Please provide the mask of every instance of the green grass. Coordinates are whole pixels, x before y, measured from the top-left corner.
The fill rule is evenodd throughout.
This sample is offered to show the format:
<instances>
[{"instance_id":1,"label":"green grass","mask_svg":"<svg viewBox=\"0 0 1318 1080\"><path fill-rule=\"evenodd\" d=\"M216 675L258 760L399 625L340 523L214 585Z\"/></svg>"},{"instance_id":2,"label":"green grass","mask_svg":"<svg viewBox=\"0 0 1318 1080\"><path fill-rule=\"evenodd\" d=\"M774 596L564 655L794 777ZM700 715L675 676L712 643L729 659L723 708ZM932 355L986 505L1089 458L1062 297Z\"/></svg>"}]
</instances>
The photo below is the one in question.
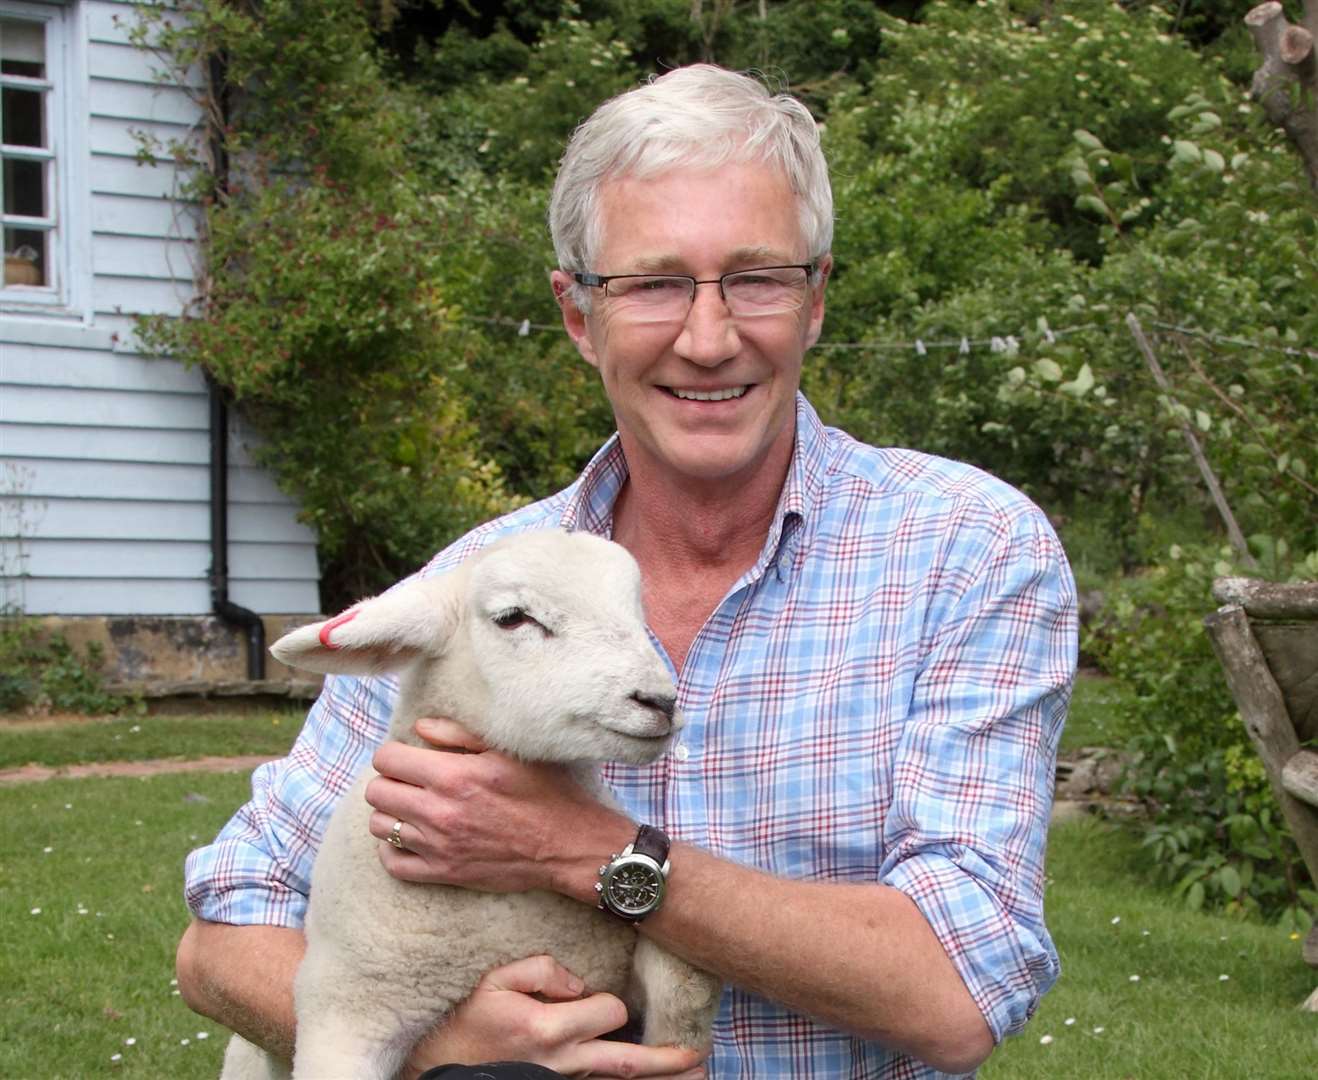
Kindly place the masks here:
<instances>
[{"instance_id":1,"label":"green grass","mask_svg":"<svg viewBox=\"0 0 1318 1080\"><path fill-rule=\"evenodd\" d=\"M1318 1072L1318 1017L1295 1008L1315 986L1315 973L1302 962L1299 943L1279 928L1191 911L1132 875L1132 852L1137 842L1128 832L1089 819L1057 826L1052 832L1048 865L1047 920L1062 959L1063 974L1021 1036L1005 1041L982 1071L983 1080L1052 1080L1059 1077L1236 1080L1307 1080Z\"/></svg>"},{"instance_id":2,"label":"green grass","mask_svg":"<svg viewBox=\"0 0 1318 1080\"><path fill-rule=\"evenodd\" d=\"M238 713L112 717L46 726L28 723L0 723L0 770L32 763L53 766L81 763L144 760L154 758L192 759L208 755L285 754L305 718L304 710L266 710Z\"/></svg>"},{"instance_id":3,"label":"green grass","mask_svg":"<svg viewBox=\"0 0 1318 1080\"><path fill-rule=\"evenodd\" d=\"M226 1038L223 1028L188 1011L172 987L174 948L188 917L181 895L183 858L191 848L211 837L247 794L246 775L174 774L145 778L63 780L0 787L0 945L4 975L0 979L0 1076L10 1080L115 1076L149 1078L216 1077Z\"/></svg>"},{"instance_id":4,"label":"green grass","mask_svg":"<svg viewBox=\"0 0 1318 1080\"><path fill-rule=\"evenodd\" d=\"M0 987L5 1036L0 1042L0 1076L17 1080L65 1077L214 1077L226 1035L217 1025L190 1014L171 987L173 949L187 918L181 899L181 862L188 849L212 835L247 793L245 775L174 775L145 779L64 780L0 788L0 813L7 825L0 843L0 912L6 973ZM1049 859L1048 919L1063 958L1063 976L1022 1035L1003 1044L982 1074L988 1080L1046 1078L1308 1078L1318 1047L1318 1017L1294 1009L1315 981L1300 959L1298 943L1276 928L1189 912L1130 875L1132 839L1112 828L1085 820L1055 828Z\"/></svg>"},{"instance_id":5,"label":"green grass","mask_svg":"<svg viewBox=\"0 0 1318 1080\"><path fill-rule=\"evenodd\" d=\"M1115 713L1116 708L1128 693L1116 680L1101 676L1082 674L1077 678L1066 723L1059 746L1062 752L1087 747L1120 747L1126 740L1120 732Z\"/></svg>"},{"instance_id":6,"label":"green grass","mask_svg":"<svg viewBox=\"0 0 1318 1080\"><path fill-rule=\"evenodd\" d=\"M172 987L174 947L188 917L181 896L183 859L189 849L209 839L247 796L247 775L192 773L133 778L56 780L0 788L0 1027L0 1077L11 1080L99 1077L214 1078L228 1033L188 1011ZM1132 854L1138 840L1115 827L1084 819L1054 827L1049 852L1048 921L1062 957L1063 975L1022 1034L1005 1042L981 1073L985 1080L1248 1078L1308 1080L1318 1059L1318 1017L1294 1008L1315 985L1314 973L1301 962L1299 943L1277 928L1186 910L1169 895L1140 880ZM240 753L259 747L280 753L298 725L284 715L276 726L268 714L260 724L251 717L138 717L141 733L113 727L115 721L75 726L77 754L51 728L18 733L0 728L0 746L13 761L12 738L23 738L23 757L65 762L103 753L121 759L123 741L143 757L168 756L155 736L173 740L177 754ZM1099 730L1112 685L1085 679L1078 693L1077 730ZM104 743L86 736L91 728L112 734ZM1086 733L1075 746L1104 742ZM276 731L275 746L258 741Z\"/></svg>"}]
</instances>

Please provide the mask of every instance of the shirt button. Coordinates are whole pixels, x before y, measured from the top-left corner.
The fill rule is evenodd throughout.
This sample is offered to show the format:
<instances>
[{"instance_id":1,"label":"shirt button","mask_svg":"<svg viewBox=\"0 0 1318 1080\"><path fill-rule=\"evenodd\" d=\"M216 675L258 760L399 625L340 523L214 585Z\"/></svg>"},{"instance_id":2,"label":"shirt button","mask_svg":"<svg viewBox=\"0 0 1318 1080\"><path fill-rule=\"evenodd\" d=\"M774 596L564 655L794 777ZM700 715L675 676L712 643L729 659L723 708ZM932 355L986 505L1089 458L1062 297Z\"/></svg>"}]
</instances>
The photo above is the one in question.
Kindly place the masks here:
<instances>
[{"instance_id":1,"label":"shirt button","mask_svg":"<svg viewBox=\"0 0 1318 1080\"><path fill-rule=\"evenodd\" d=\"M690 755L690 751L687 745L683 744L679 744L674 751L674 756L680 761L687 761Z\"/></svg>"}]
</instances>

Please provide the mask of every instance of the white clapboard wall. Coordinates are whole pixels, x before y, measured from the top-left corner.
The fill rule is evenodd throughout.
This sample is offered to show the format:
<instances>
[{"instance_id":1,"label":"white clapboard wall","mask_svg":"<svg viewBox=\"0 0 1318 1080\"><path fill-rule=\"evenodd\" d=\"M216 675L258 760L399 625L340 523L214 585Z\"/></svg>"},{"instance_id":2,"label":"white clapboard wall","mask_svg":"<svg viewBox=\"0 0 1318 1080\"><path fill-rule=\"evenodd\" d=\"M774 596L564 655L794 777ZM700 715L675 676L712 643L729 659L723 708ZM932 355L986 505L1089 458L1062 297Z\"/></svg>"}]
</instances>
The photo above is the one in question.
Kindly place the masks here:
<instances>
[{"instance_id":1,"label":"white clapboard wall","mask_svg":"<svg viewBox=\"0 0 1318 1080\"><path fill-rule=\"evenodd\" d=\"M192 137L198 109L186 93L155 78L161 60L129 43L135 5L101 0L65 4L62 15L73 81L62 101L73 113L60 152L78 158L65 164L72 185L62 226L77 232L69 237L65 306L41 311L0 303L0 606L37 615L196 615L210 612L208 397L200 374L173 361L143 357L133 346L136 314L177 314L193 296L196 224L165 151L154 166L138 164L134 131L149 131L162 143ZM248 456L253 436L231 417L229 447L230 600L266 615L318 612L318 573L314 534L297 520L296 507Z\"/></svg>"}]
</instances>

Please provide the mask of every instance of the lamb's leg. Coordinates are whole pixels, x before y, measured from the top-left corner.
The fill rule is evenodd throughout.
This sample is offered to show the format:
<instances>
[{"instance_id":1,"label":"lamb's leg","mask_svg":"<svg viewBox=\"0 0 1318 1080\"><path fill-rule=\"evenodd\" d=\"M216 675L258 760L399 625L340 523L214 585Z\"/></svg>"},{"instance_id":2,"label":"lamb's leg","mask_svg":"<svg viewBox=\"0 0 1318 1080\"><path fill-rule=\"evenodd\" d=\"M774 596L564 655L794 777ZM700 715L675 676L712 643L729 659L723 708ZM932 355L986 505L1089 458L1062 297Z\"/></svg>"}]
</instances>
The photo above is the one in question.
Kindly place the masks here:
<instances>
[{"instance_id":1,"label":"lamb's leg","mask_svg":"<svg viewBox=\"0 0 1318 1080\"><path fill-rule=\"evenodd\" d=\"M668 1045L706 1050L711 1044L713 1021L718 1008L722 986L720 980L664 950L643 936L638 941L632 962L631 995L644 1014L643 1042L648 1045Z\"/></svg>"},{"instance_id":2,"label":"lamb's leg","mask_svg":"<svg viewBox=\"0 0 1318 1080\"><path fill-rule=\"evenodd\" d=\"M248 1041L235 1034L229 1041L223 1062L220 1080L288 1080L290 1074L283 1063Z\"/></svg>"},{"instance_id":3,"label":"lamb's leg","mask_svg":"<svg viewBox=\"0 0 1318 1080\"><path fill-rule=\"evenodd\" d=\"M355 969L352 961L331 943L313 932L309 922L308 949L299 968L294 985L297 1030L292 1075L295 1080L391 1080L412 1048L442 1016L445 1003L434 1001L434 995L418 994L418 985L394 981L382 972L370 973Z\"/></svg>"},{"instance_id":4,"label":"lamb's leg","mask_svg":"<svg viewBox=\"0 0 1318 1080\"><path fill-rule=\"evenodd\" d=\"M366 1012L367 1003L359 1001L353 1009L341 1012L329 1011L312 1017L300 1018L293 1067L293 1080L388 1080L395 1076L419 1034L400 1030L396 1017L388 1011L372 1014Z\"/></svg>"}]
</instances>

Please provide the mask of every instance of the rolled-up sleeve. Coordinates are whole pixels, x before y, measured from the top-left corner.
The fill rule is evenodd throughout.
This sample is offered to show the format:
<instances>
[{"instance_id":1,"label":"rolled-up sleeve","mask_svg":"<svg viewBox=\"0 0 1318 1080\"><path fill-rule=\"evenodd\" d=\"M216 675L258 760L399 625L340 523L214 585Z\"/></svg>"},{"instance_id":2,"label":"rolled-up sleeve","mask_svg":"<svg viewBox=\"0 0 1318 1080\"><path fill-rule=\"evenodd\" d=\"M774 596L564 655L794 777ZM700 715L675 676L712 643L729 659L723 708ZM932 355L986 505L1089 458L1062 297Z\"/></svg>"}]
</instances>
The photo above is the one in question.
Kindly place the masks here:
<instances>
[{"instance_id":1,"label":"rolled-up sleeve","mask_svg":"<svg viewBox=\"0 0 1318 1080\"><path fill-rule=\"evenodd\" d=\"M385 737L397 687L395 678L329 677L288 756L258 767L252 775L252 798L232 817L213 842L190 853L185 864L185 900L194 914L209 921L241 925L302 926L315 854L334 807Z\"/></svg>"},{"instance_id":2,"label":"rolled-up sleeve","mask_svg":"<svg viewBox=\"0 0 1318 1080\"><path fill-rule=\"evenodd\" d=\"M1074 585L1059 543L1037 509L1011 520L983 520L951 541L925 619L924 655L896 759L894 798L884 826L886 855L880 880L910 896L924 914L981 1009L996 1041L1020 1029L1059 974L1058 957L1043 920L1044 857L1053 790L1056 752L1075 672L1077 627Z\"/></svg>"}]
</instances>

